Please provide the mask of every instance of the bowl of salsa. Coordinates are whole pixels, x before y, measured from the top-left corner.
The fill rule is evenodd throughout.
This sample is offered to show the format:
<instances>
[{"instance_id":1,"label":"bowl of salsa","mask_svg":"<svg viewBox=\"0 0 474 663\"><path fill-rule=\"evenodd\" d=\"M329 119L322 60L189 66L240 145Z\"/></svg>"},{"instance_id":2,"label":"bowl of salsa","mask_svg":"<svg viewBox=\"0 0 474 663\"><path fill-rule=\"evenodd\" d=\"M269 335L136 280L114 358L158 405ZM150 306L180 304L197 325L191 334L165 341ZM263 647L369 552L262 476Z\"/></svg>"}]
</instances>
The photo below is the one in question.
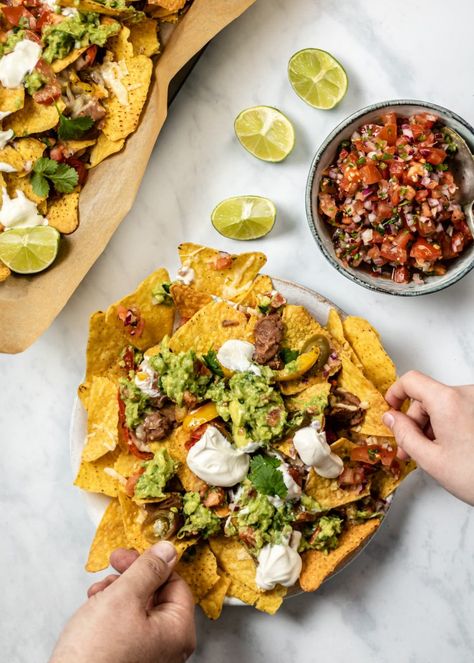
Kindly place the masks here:
<instances>
[{"instance_id":1,"label":"bowl of salsa","mask_svg":"<svg viewBox=\"0 0 474 663\"><path fill-rule=\"evenodd\" d=\"M463 175L457 162L457 147L450 130L454 130L474 152L474 129L463 119L448 109L420 101L395 100L377 103L356 112L335 128L317 151L309 172L306 197L307 216L311 231L325 257L340 273L366 288L395 295L410 296L432 293L448 287L466 275L474 266L474 241L461 201Z\"/></svg>"}]
</instances>

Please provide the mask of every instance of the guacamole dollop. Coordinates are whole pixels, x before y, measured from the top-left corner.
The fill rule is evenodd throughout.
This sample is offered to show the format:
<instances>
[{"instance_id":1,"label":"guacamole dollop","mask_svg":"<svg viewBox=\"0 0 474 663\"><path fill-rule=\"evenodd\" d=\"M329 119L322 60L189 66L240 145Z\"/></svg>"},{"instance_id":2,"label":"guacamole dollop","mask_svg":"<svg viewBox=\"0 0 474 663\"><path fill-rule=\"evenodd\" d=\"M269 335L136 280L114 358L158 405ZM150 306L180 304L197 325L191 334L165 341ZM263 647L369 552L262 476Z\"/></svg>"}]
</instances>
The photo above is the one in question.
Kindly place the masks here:
<instances>
[{"instance_id":1,"label":"guacamole dollop","mask_svg":"<svg viewBox=\"0 0 474 663\"><path fill-rule=\"evenodd\" d=\"M30 95L32 95L37 91L45 84L45 80L38 70L33 70L31 73L26 75L23 82L24 86Z\"/></svg>"},{"instance_id":2,"label":"guacamole dollop","mask_svg":"<svg viewBox=\"0 0 474 663\"><path fill-rule=\"evenodd\" d=\"M200 534L203 538L207 538L212 535L217 533L220 528L220 519L213 511L202 504L199 493L195 492L187 492L183 498L183 513L185 517L185 522L177 534L178 538Z\"/></svg>"},{"instance_id":3,"label":"guacamole dollop","mask_svg":"<svg viewBox=\"0 0 474 663\"><path fill-rule=\"evenodd\" d=\"M170 456L166 449L159 449L155 454L153 459L144 463L145 471L139 478L135 486L135 496L140 499L165 497L164 488L168 482L175 473L177 469L177 464Z\"/></svg>"},{"instance_id":4,"label":"guacamole dollop","mask_svg":"<svg viewBox=\"0 0 474 663\"><path fill-rule=\"evenodd\" d=\"M101 15L92 12L84 13L79 13L60 22L46 27L42 36L45 47L42 56L48 63L65 57L75 48L92 45L104 46L109 38L119 32L121 26L117 21L101 22Z\"/></svg>"},{"instance_id":5,"label":"guacamole dollop","mask_svg":"<svg viewBox=\"0 0 474 663\"><path fill-rule=\"evenodd\" d=\"M120 396L125 405L125 423L129 429L134 430L140 424L150 405L150 398L137 386L135 384L133 380L128 380L123 378L119 380L120 388Z\"/></svg>"},{"instance_id":6,"label":"guacamole dollop","mask_svg":"<svg viewBox=\"0 0 474 663\"><path fill-rule=\"evenodd\" d=\"M343 525L343 520L340 516L334 515L324 515L316 522L316 528L309 532L302 538L300 546L300 551L309 549L322 550L326 551L331 550L337 547L340 534L341 534Z\"/></svg>"},{"instance_id":7,"label":"guacamole dollop","mask_svg":"<svg viewBox=\"0 0 474 663\"><path fill-rule=\"evenodd\" d=\"M265 372L259 375L249 372L240 372L234 374L230 379L227 388L223 383L219 383L208 390L207 396L216 403L219 415L226 421L231 420L233 437L236 446L242 447L252 442L267 444L281 436L284 430L287 416L282 397L270 384L270 375Z\"/></svg>"}]
</instances>

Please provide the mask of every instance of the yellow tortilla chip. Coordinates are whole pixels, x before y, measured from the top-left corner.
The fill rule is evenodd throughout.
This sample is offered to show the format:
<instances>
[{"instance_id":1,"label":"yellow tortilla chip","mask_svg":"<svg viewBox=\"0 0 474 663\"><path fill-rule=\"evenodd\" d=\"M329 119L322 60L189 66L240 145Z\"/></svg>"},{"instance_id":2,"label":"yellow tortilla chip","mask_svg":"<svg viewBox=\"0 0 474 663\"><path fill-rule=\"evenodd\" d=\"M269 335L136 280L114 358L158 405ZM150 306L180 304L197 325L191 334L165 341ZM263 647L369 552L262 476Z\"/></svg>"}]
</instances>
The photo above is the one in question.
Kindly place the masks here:
<instances>
[{"instance_id":1,"label":"yellow tortilla chip","mask_svg":"<svg viewBox=\"0 0 474 663\"><path fill-rule=\"evenodd\" d=\"M0 162L8 164L14 168L18 173L24 170L24 161L20 153L11 145L7 145L2 149L0 151Z\"/></svg>"},{"instance_id":2,"label":"yellow tortilla chip","mask_svg":"<svg viewBox=\"0 0 474 663\"><path fill-rule=\"evenodd\" d=\"M298 411L305 412L309 410L314 414L322 414L327 406L329 395L331 388L331 384L326 381L321 381L313 384L300 392L296 395L289 397L285 400L286 407L290 412L294 412Z\"/></svg>"},{"instance_id":3,"label":"yellow tortilla chip","mask_svg":"<svg viewBox=\"0 0 474 663\"><path fill-rule=\"evenodd\" d=\"M362 318L350 316L344 320L343 325L345 335L362 365L362 369L365 375L383 395L396 380L396 369L394 363L384 349L377 331L371 326L369 322Z\"/></svg>"},{"instance_id":4,"label":"yellow tortilla chip","mask_svg":"<svg viewBox=\"0 0 474 663\"><path fill-rule=\"evenodd\" d=\"M72 193L62 195L61 197L54 200L48 205L47 212L47 217L49 225L55 228L62 234L71 234L76 230L79 224L78 210L79 200L79 192L70 192Z\"/></svg>"},{"instance_id":5,"label":"yellow tortilla chip","mask_svg":"<svg viewBox=\"0 0 474 663\"><path fill-rule=\"evenodd\" d=\"M234 301L243 296L250 287L258 273L266 262L265 254L256 252L233 255L232 265L226 269L215 269L216 261L221 254L218 250L191 243L179 244L178 251L182 265L191 268L194 272L193 286L197 289L212 295L216 295L226 299Z\"/></svg>"},{"instance_id":6,"label":"yellow tortilla chip","mask_svg":"<svg viewBox=\"0 0 474 663\"><path fill-rule=\"evenodd\" d=\"M93 138L91 139L80 139L63 141L63 145L64 145L68 154L76 154L81 152L87 148L96 144L97 139Z\"/></svg>"},{"instance_id":7,"label":"yellow tortilla chip","mask_svg":"<svg viewBox=\"0 0 474 663\"><path fill-rule=\"evenodd\" d=\"M188 452L186 444L189 440L189 433L181 426L175 429L166 442L166 446L169 453L172 458L179 463L177 471L177 475L185 491L190 492L197 492L206 487L205 482L195 475L186 464L186 460Z\"/></svg>"},{"instance_id":8,"label":"yellow tortilla chip","mask_svg":"<svg viewBox=\"0 0 474 663\"><path fill-rule=\"evenodd\" d=\"M343 562L363 544L365 540L373 534L381 523L380 519L370 519L360 524L351 524L342 534L339 541L339 546L335 549L327 553L315 550L306 552L302 555L303 565L300 577L300 585L304 591L313 591L317 589L327 577L331 575Z\"/></svg>"},{"instance_id":9,"label":"yellow tortilla chip","mask_svg":"<svg viewBox=\"0 0 474 663\"><path fill-rule=\"evenodd\" d=\"M217 570L217 564L215 556L207 543L202 543L190 548L189 548L176 566L176 572L183 578L190 588L196 604L209 593L209 592L220 580Z\"/></svg>"},{"instance_id":10,"label":"yellow tortilla chip","mask_svg":"<svg viewBox=\"0 0 474 663\"><path fill-rule=\"evenodd\" d=\"M118 441L118 409L117 384L105 377L94 377L91 384L88 402L88 430L85 444L82 455L84 461L93 461L116 448Z\"/></svg>"},{"instance_id":11,"label":"yellow tortilla chip","mask_svg":"<svg viewBox=\"0 0 474 663\"><path fill-rule=\"evenodd\" d=\"M47 196L40 196L35 193L29 178L22 177L16 173L5 173L5 179L8 193L10 197L16 197L16 190L22 190L26 197L38 205L47 199ZM38 211L42 213L39 207L38 206Z\"/></svg>"},{"instance_id":12,"label":"yellow tortilla chip","mask_svg":"<svg viewBox=\"0 0 474 663\"><path fill-rule=\"evenodd\" d=\"M340 487L337 479L328 479L318 475L312 467L305 488L305 492L316 500L320 506L322 510L329 510L358 500L363 497L370 495L370 482L367 483L362 491L350 487L344 488ZM356 445L343 437L331 445L331 451L340 457L344 460L350 457L350 452Z\"/></svg>"},{"instance_id":13,"label":"yellow tortilla chip","mask_svg":"<svg viewBox=\"0 0 474 663\"><path fill-rule=\"evenodd\" d=\"M169 273L164 269L158 269L144 280L138 287L135 292L128 295L110 306L107 310L105 318L106 324L120 331L127 344L132 344L141 350L146 349L162 340L163 337L171 334L173 329L174 315L174 306L165 304L154 304L152 291L161 284L169 282ZM120 306L126 309L136 309L144 323L144 327L140 336L130 334L118 316Z\"/></svg>"},{"instance_id":14,"label":"yellow tortilla chip","mask_svg":"<svg viewBox=\"0 0 474 663\"><path fill-rule=\"evenodd\" d=\"M396 461L400 464L401 469L399 478L394 477L392 473L381 470L374 476L372 482L372 487L375 494L384 500L395 491L401 483L408 475L417 468L416 462L411 459L406 461L400 460Z\"/></svg>"},{"instance_id":15,"label":"yellow tortilla chip","mask_svg":"<svg viewBox=\"0 0 474 663\"><path fill-rule=\"evenodd\" d=\"M15 140L13 144L15 149L21 156L24 162L33 164L37 159L41 158L46 148L46 145L38 139L26 137Z\"/></svg>"},{"instance_id":16,"label":"yellow tortilla chip","mask_svg":"<svg viewBox=\"0 0 474 663\"><path fill-rule=\"evenodd\" d=\"M124 530L120 503L117 499L113 499L108 506L96 531L95 536L90 549L88 559L85 567L88 572L96 572L105 569L109 566L109 561L110 555L116 548L127 547L127 541Z\"/></svg>"},{"instance_id":17,"label":"yellow tortilla chip","mask_svg":"<svg viewBox=\"0 0 474 663\"><path fill-rule=\"evenodd\" d=\"M326 328L334 339L338 342L340 347L339 352L345 352L356 366L362 369L362 365L345 336L344 331L343 322L338 313L335 309L331 309L329 313Z\"/></svg>"},{"instance_id":18,"label":"yellow tortilla chip","mask_svg":"<svg viewBox=\"0 0 474 663\"><path fill-rule=\"evenodd\" d=\"M205 596L200 599L199 604L206 616L210 619L214 620L218 619L221 613L226 594L231 582L230 577L228 576L218 569L217 571L219 579Z\"/></svg>"},{"instance_id":19,"label":"yellow tortilla chip","mask_svg":"<svg viewBox=\"0 0 474 663\"><path fill-rule=\"evenodd\" d=\"M117 497L119 492L117 480L104 471L108 468L113 468L118 455L118 449L117 449L102 456L95 461L89 462L82 460L74 485L89 492L99 493L113 497Z\"/></svg>"},{"instance_id":20,"label":"yellow tortilla chip","mask_svg":"<svg viewBox=\"0 0 474 663\"><path fill-rule=\"evenodd\" d=\"M255 591L246 585L231 577L229 587L227 591L227 595L238 599L243 602L269 614L274 614L280 607L284 597L287 593L287 589L279 585L273 590L266 592Z\"/></svg>"},{"instance_id":21,"label":"yellow tortilla chip","mask_svg":"<svg viewBox=\"0 0 474 663\"><path fill-rule=\"evenodd\" d=\"M17 88L5 88L0 83L0 111L13 113L23 108L25 97L25 89L23 85Z\"/></svg>"},{"instance_id":22,"label":"yellow tortilla chip","mask_svg":"<svg viewBox=\"0 0 474 663\"><path fill-rule=\"evenodd\" d=\"M122 371L118 365L118 359L120 354L124 347L128 344L120 330L113 325L106 322L105 313L99 311L90 316L89 330L89 334L86 353L87 360L86 367L86 383L90 382L93 376L106 376L110 378L122 376Z\"/></svg>"},{"instance_id":23,"label":"yellow tortilla chip","mask_svg":"<svg viewBox=\"0 0 474 663\"><path fill-rule=\"evenodd\" d=\"M58 73L62 71L75 61L87 50L88 46L75 49L69 53L66 57L59 59L54 60L51 65L52 68L55 73Z\"/></svg>"},{"instance_id":24,"label":"yellow tortilla chip","mask_svg":"<svg viewBox=\"0 0 474 663\"><path fill-rule=\"evenodd\" d=\"M227 339L241 339L251 341L253 327L245 314L235 309L232 305L222 301L217 302L213 301L201 309L189 320L176 331L170 341L170 349L175 352L186 351L192 348L198 353L205 353L210 349L218 350Z\"/></svg>"},{"instance_id":25,"label":"yellow tortilla chip","mask_svg":"<svg viewBox=\"0 0 474 663\"><path fill-rule=\"evenodd\" d=\"M62 7L69 7L74 8L81 12L92 12L112 17L125 16L134 13L132 8L128 7L118 8L109 7L99 2L95 2L94 0L58 0L58 5Z\"/></svg>"},{"instance_id":26,"label":"yellow tortilla chip","mask_svg":"<svg viewBox=\"0 0 474 663\"><path fill-rule=\"evenodd\" d=\"M284 307L282 317L284 328L284 334L282 342L282 347L301 351L310 338L315 335L322 335L329 339L329 335L326 329L319 324L303 306L289 304Z\"/></svg>"},{"instance_id":27,"label":"yellow tortilla chip","mask_svg":"<svg viewBox=\"0 0 474 663\"><path fill-rule=\"evenodd\" d=\"M90 153L90 167L92 168L96 166L108 157L115 153L119 152L123 147L126 139L121 139L114 141L110 140L105 134L101 133L96 143Z\"/></svg>"},{"instance_id":28,"label":"yellow tortilla chip","mask_svg":"<svg viewBox=\"0 0 474 663\"><path fill-rule=\"evenodd\" d=\"M62 112L66 106L61 99L58 99L55 105L37 104L30 95L26 95L23 107L12 115L5 118L3 125L4 130L11 129L15 132L16 136L22 137L37 133L45 132L56 127L58 123L59 119L58 111L55 106Z\"/></svg>"},{"instance_id":29,"label":"yellow tortilla chip","mask_svg":"<svg viewBox=\"0 0 474 663\"><path fill-rule=\"evenodd\" d=\"M11 272L11 271L4 263L0 262L0 282L4 281L10 276Z\"/></svg>"},{"instance_id":30,"label":"yellow tortilla chip","mask_svg":"<svg viewBox=\"0 0 474 663\"><path fill-rule=\"evenodd\" d=\"M142 55L150 57L159 52L159 45L157 29L158 25L157 21L151 18L147 18L137 23L131 23L129 27L130 31L129 39L133 47L133 55Z\"/></svg>"},{"instance_id":31,"label":"yellow tortilla chip","mask_svg":"<svg viewBox=\"0 0 474 663\"><path fill-rule=\"evenodd\" d=\"M187 0L150 0L150 4L156 5L170 12L177 12L185 6Z\"/></svg>"},{"instance_id":32,"label":"yellow tortilla chip","mask_svg":"<svg viewBox=\"0 0 474 663\"><path fill-rule=\"evenodd\" d=\"M258 274L254 280L250 288L243 296L238 299L239 304L253 308L257 307L259 299L259 296L272 292L273 288L273 284L271 278L266 275Z\"/></svg>"},{"instance_id":33,"label":"yellow tortilla chip","mask_svg":"<svg viewBox=\"0 0 474 663\"><path fill-rule=\"evenodd\" d=\"M211 295L196 289L191 285L186 285L178 282L172 284L170 290L177 312L182 320L188 320L199 310L212 301Z\"/></svg>"},{"instance_id":34,"label":"yellow tortilla chip","mask_svg":"<svg viewBox=\"0 0 474 663\"><path fill-rule=\"evenodd\" d=\"M143 465L143 461L132 454L124 451L122 451L117 458L114 465L114 470L123 477L128 478L137 472Z\"/></svg>"},{"instance_id":35,"label":"yellow tortilla chip","mask_svg":"<svg viewBox=\"0 0 474 663\"><path fill-rule=\"evenodd\" d=\"M364 420L361 425L357 427L357 431L364 435L371 435L387 437L392 437L391 432L382 422L382 416L390 408L381 394L374 386L364 375L360 369L351 362L349 358L344 355L341 357L342 363L342 370L338 377L338 384L342 389L351 393L358 397L366 408Z\"/></svg>"}]
</instances>

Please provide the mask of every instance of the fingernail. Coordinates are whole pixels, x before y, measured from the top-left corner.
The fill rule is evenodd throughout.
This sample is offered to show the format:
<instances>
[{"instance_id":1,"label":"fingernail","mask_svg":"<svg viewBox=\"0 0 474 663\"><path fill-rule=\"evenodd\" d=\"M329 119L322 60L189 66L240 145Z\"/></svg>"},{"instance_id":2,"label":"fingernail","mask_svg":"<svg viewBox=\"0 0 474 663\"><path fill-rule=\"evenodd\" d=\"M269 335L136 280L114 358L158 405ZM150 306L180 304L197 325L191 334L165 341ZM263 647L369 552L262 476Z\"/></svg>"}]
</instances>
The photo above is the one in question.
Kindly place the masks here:
<instances>
[{"instance_id":1,"label":"fingernail","mask_svg":"<svg viewBox=\"0 0 474 663\"><path fill-rule=\"evenodd\" d=\"M394 424L394 419L393 415L387 412L382 416L383 422L388 428L392 429Z\"/></svg>"},{"instance_id":2,"label":"fingernail","mask_svg":"<svg viewBox=\"0 0 474 663\"><path fill-rule=\"evenodd\" d=\"M153 545L149 551L158 557L168 564L172 563L175 559L177 555L177 552L175 548L171 543L166 541L162 541Z\"/></svg>"}]
</instances>

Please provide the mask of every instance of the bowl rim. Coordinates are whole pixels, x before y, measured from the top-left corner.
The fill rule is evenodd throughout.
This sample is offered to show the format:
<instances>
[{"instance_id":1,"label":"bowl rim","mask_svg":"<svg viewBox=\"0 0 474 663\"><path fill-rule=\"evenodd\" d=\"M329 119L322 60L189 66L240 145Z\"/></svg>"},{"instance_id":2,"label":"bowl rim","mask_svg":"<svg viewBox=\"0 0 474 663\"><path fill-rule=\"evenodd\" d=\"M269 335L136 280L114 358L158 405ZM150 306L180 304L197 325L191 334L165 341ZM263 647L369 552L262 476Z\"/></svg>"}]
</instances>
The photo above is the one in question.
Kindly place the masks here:
<instances>
[{"instance_id":1,"label":"bowl rim","mask_svg":"<svg viewBox=\"0 0 474 663\"><path fill-rule=\"evenodd\" d=\"M335 126L323 141L317 150L312 159L306 183L305 200L306 218L311 232L320 250L326 259L338 272L351 281L369 290L389 295L405 297L422 296L442 291L464 278L474 267L474 252L472 258L460 272L445 281L438 280L422 289L413 288L409 290L395 292L384 287L384 280L380 278L380 283L373 284L352 273L340 262L329 253L321 238L314 220L312 201L312 193L316 170L325 151L338 135L352 122L363 117L369 113L389 107L393 107L410 105L422 107L453 119L463 126L470 136L470 147L474 147L474 127L452 110L435 103L413 99L394 99L370 104L352 113Z\"/></svg>"}]
</instances>

